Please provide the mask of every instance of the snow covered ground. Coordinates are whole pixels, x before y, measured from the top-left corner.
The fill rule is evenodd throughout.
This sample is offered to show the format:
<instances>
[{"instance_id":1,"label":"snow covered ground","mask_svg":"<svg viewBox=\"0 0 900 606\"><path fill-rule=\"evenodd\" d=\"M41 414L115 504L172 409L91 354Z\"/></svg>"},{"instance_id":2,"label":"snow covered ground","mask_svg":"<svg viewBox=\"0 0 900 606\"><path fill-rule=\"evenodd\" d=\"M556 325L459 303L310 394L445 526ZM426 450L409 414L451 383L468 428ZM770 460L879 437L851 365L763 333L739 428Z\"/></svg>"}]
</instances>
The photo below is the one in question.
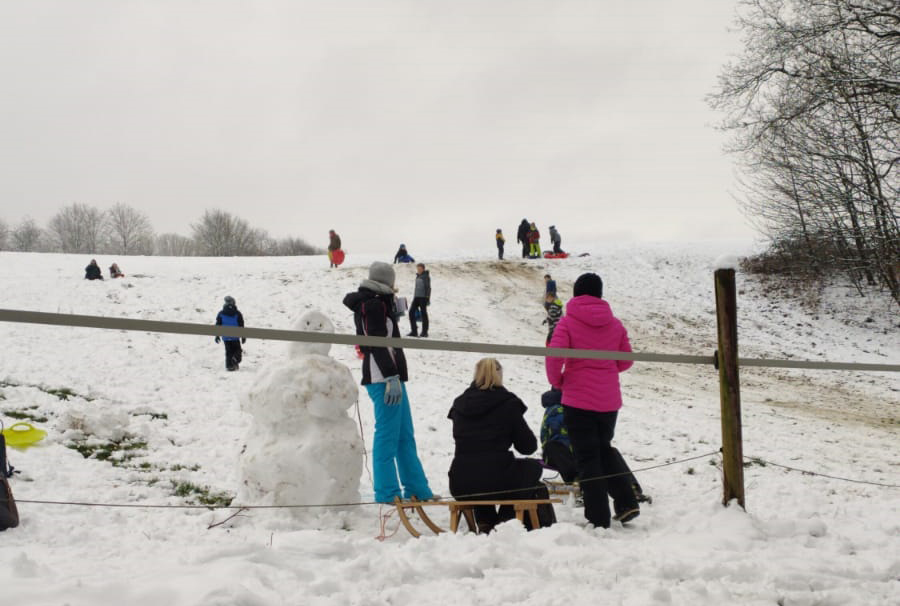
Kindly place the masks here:
<instances>
[{"instance_id":1,"label":"snow covered ground","mask_svg":"<svg viewBox=\"0 0 900 606\"><path fill-rule=\"evenodd\" d=\"M285 358L286 343L249 340L240 372L225 372L222 346L205 337L0 323L0 418L8 426L24 415L49 432L46 440L26 450L9 449L10 460L21 472L11 481L22 519L20 527L0 534L0 583L3 604L137 605L400 604L682 604L825 605L900 604L900 489L792 472L763 461L866 482L900 485L900 376L888 373L741 369L745 455L757 461L746 466L747 511L721 505L721 471L716 451L720 442L718 383L713 367L640 363L623 375L624 404L615 441L635 470L698 456L695 460L637 473L644 488L655 499L629 527L588 528L572 502L557 507L558 525L528 534L513 520L488 537L464 533L412 538L402 530L380 542L379 505L363 505L343 511L310 510L300 518L282 510L253 510L211 528L232 514L229 510L112 508L23 503L32 500L171 505L227 501L237 492L238 458L251 420L238 403L262 370ZM559 261L497 261L464 253L425 260L432 274L431 339L534 345L543 344L542 274L552 273L565 300L577 275L594 270L604 278L605 296L628 328L635 351L711 355L715 347L713 262L722 255L748 252L704 245L596 246L580 247L592 255ZM356 288L374 256L351 255L339 270L329 270L326 258L97 258L102 268L117 260L128 277L91 283L82 279L86 256L0 253L1 308L212 324L225 294L234 296L249 326L286 329L306 310L324 311L341 333L352 333L352 316L340 303L344 294ZM823 292L816 308L778 293L769 284L738 272L741 356L900 364L900 315L889 299L863 298L838 285ZM453 445L447 412L453 398L467 386L478 354L408 350L411 396L419 450L434 491L445 495ZM542 359L503 358L506 385L529 405L527 417L536 431L542 414L538 396L546 387ZM358 412L367 448L372 440L371 403L360 388ZM333 346L331 355L359 376L359 362L350 346ZM397 266L400 295L412 295L414 267ZM372 500L371 478L364 470L360 487L363 502ZM395 515L385 523L388 536L398 525Z\"/></svg>"}]
</instances>

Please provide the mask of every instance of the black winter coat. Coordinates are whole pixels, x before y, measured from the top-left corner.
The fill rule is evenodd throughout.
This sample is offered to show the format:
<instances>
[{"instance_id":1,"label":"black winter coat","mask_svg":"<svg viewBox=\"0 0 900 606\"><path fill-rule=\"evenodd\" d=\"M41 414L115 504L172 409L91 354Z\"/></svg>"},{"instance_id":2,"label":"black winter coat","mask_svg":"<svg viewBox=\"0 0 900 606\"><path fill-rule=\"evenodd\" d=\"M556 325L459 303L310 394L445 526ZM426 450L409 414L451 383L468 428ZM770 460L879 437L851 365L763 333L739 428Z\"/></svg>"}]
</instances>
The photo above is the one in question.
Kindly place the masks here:
<instances>
[{"instance_id":1,"label":"black winter coat","mask_svg":"<svg viewBox=\"0 0 900 606\"><path fill-rule=\"evenodd\" d=\"M99 266L95 264L90 264L85 267L85 279L92 280L97 280L95 279L103 280L102 274L101 270Z\"/></svg>"},{"instance_id":2,"label":"black winter coat","mask_svg":"<svg viewBox=\"0 0 900 606\"><path fill-rule=\"evenodd\" d=\"M526 220L523 219L518 228L517 233L517 242L528 243L527 236L530 229L530 223Z\"/></svg>"},{"instance_id":3,"label":"black winter coat","mask_svg":"<svg viewBox=\"0 0 900 606\"><path fill-rule=\"evenodd\" d=\"M525 405L517 396L502 387L485 390L479 389L473 385L455 399L448 416L453 422L453 435L456 446L454 458L449 472L451 493L456 495L495 491L534 486L540 478L542 469L538 460L517 459L509 449L513 447L520 453L527 455L537 452L537 438L524 420Z\"/></svg>"},{"instance_id":4,"label":"black winter coat","mask_svg":"<svg viewBox=\"0 0 900 606\"><path fill-rule=\"evenodd\" d=\"M344 305L353 311L357 335L362 335L399 338L398 316L395 309L393 294L379 294L368 288L360 287L358 291L349 293L343 299ZM361 385L372 384L372 364L375 364L383 377L398 376L404 382L408 380L407 366L403 350L399 348L361 346L360 349L364 354Z\"/></svg>"}]
</instances>

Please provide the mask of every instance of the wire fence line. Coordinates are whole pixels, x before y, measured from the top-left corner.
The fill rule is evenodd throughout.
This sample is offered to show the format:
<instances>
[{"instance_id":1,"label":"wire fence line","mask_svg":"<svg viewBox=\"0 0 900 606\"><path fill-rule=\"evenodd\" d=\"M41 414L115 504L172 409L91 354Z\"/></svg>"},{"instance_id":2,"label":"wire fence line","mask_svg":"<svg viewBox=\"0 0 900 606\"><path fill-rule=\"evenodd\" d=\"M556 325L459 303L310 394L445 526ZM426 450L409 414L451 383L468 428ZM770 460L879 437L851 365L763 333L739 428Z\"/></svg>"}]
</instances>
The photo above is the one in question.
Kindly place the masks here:
<instances>
[{"instance_id":1,"label":"wire fence line","mask_svg":"<svg viewBox=\"0 0 900 606\"><path fill-rule=\"evenodd\" d=\"M364 501L341 503L319 504L253 505L218 505L168 504L111 503L25 499L16 499L16 503L105 508L206 510L246 510L342 508L392 504L373 501ZM744 456L745 461L749 463L761 463L812 476L885 488L900 488L900 485L849 478L801 469L776 463L756 457ZM580 480L581 483L643 472L719 455L722 449L714 451L686 458L632 470L628 472L598 476ZM486 496L492 497L506 493L519 493L524 490L531 490L547 486L541 482L538 486L460 495L446 499L438 499L438 501L457 501Z\"/></svg>"},{"instance_id":2,"label":"wire fence line","mask_svg":"<svg viewBox=\"0 0 900 606\"><path fill-rule=\"evenodd\" d=\"M640 362L714 365L715 355L696 355L622 352L467 342L381 337L245 327L230 327L191 323L28 311L20 310L0 309L0 321L5 322L134 331L206 336L227 336L286 341L351 345L506 355L613 360L627 360ZM900 364L857 363L755 358L739 358L738 364L742 366L854 371L900 372Z\"/></svg>"}]
</instances>

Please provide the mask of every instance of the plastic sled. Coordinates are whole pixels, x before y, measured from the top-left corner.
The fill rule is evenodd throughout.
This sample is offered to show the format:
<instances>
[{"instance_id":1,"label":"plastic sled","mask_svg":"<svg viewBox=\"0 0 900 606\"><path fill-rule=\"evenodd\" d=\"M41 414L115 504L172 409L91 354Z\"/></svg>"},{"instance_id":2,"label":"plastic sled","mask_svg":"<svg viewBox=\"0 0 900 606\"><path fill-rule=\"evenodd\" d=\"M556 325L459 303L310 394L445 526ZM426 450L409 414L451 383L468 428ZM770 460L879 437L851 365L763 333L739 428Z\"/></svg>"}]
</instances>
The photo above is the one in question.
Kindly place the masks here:
<instances>
[{"instance_id":1,"label":"plastic sled","mask_svg":"<svg viewBox=\"0 0 900 606\"><path fill-rule=\"evenodd\" d=\"M345 258L345 252L341 249L337 249L332 251L331 258L332 262L336 265L341 265Z\"/></svg>"},{"instance_id":2,"label":"plastic sled","mask_svg":"<svg viewBox=\"0 0 900 606\"><path fill-rule=\"evenodd\" d=\"M18 422L1 431L8 445L12 447L21 449L30 446L44 438L48 434L44 430L33 427L30 423Z\"/></svg>"},{"instance_id":3,"label":"plastic sled","mask_svg":"<svg viewBox=\"0 0 900 606\"><path fill-rule=\"evenodd\" d=\"M565 252L558 253L554 253L550 251L545 251L542 256L547 259L561 259L566 258L570 255Z\"/></svg>"}]
</instances>

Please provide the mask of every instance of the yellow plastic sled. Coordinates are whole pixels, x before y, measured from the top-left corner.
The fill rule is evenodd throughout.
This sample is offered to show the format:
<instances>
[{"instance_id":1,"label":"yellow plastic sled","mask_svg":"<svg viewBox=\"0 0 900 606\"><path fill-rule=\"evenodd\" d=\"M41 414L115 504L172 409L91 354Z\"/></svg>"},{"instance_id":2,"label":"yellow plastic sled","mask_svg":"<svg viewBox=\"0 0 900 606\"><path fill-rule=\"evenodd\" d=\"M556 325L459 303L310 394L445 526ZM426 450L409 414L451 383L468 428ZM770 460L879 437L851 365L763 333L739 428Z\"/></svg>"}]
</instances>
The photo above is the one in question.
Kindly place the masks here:
<instances>
[{"instance_id":1,"label":"yellow plastic sled","mask_svg":"<svg viewBox=\"0 0 900 606\"><path fill-rule=\"evenodd\" d=\"M48 433L41 429L33 427L30 423L18 422L0 432L5 437L7 445L16 448L25 448L43 439Z\"/></svg>"}]
</instances>

